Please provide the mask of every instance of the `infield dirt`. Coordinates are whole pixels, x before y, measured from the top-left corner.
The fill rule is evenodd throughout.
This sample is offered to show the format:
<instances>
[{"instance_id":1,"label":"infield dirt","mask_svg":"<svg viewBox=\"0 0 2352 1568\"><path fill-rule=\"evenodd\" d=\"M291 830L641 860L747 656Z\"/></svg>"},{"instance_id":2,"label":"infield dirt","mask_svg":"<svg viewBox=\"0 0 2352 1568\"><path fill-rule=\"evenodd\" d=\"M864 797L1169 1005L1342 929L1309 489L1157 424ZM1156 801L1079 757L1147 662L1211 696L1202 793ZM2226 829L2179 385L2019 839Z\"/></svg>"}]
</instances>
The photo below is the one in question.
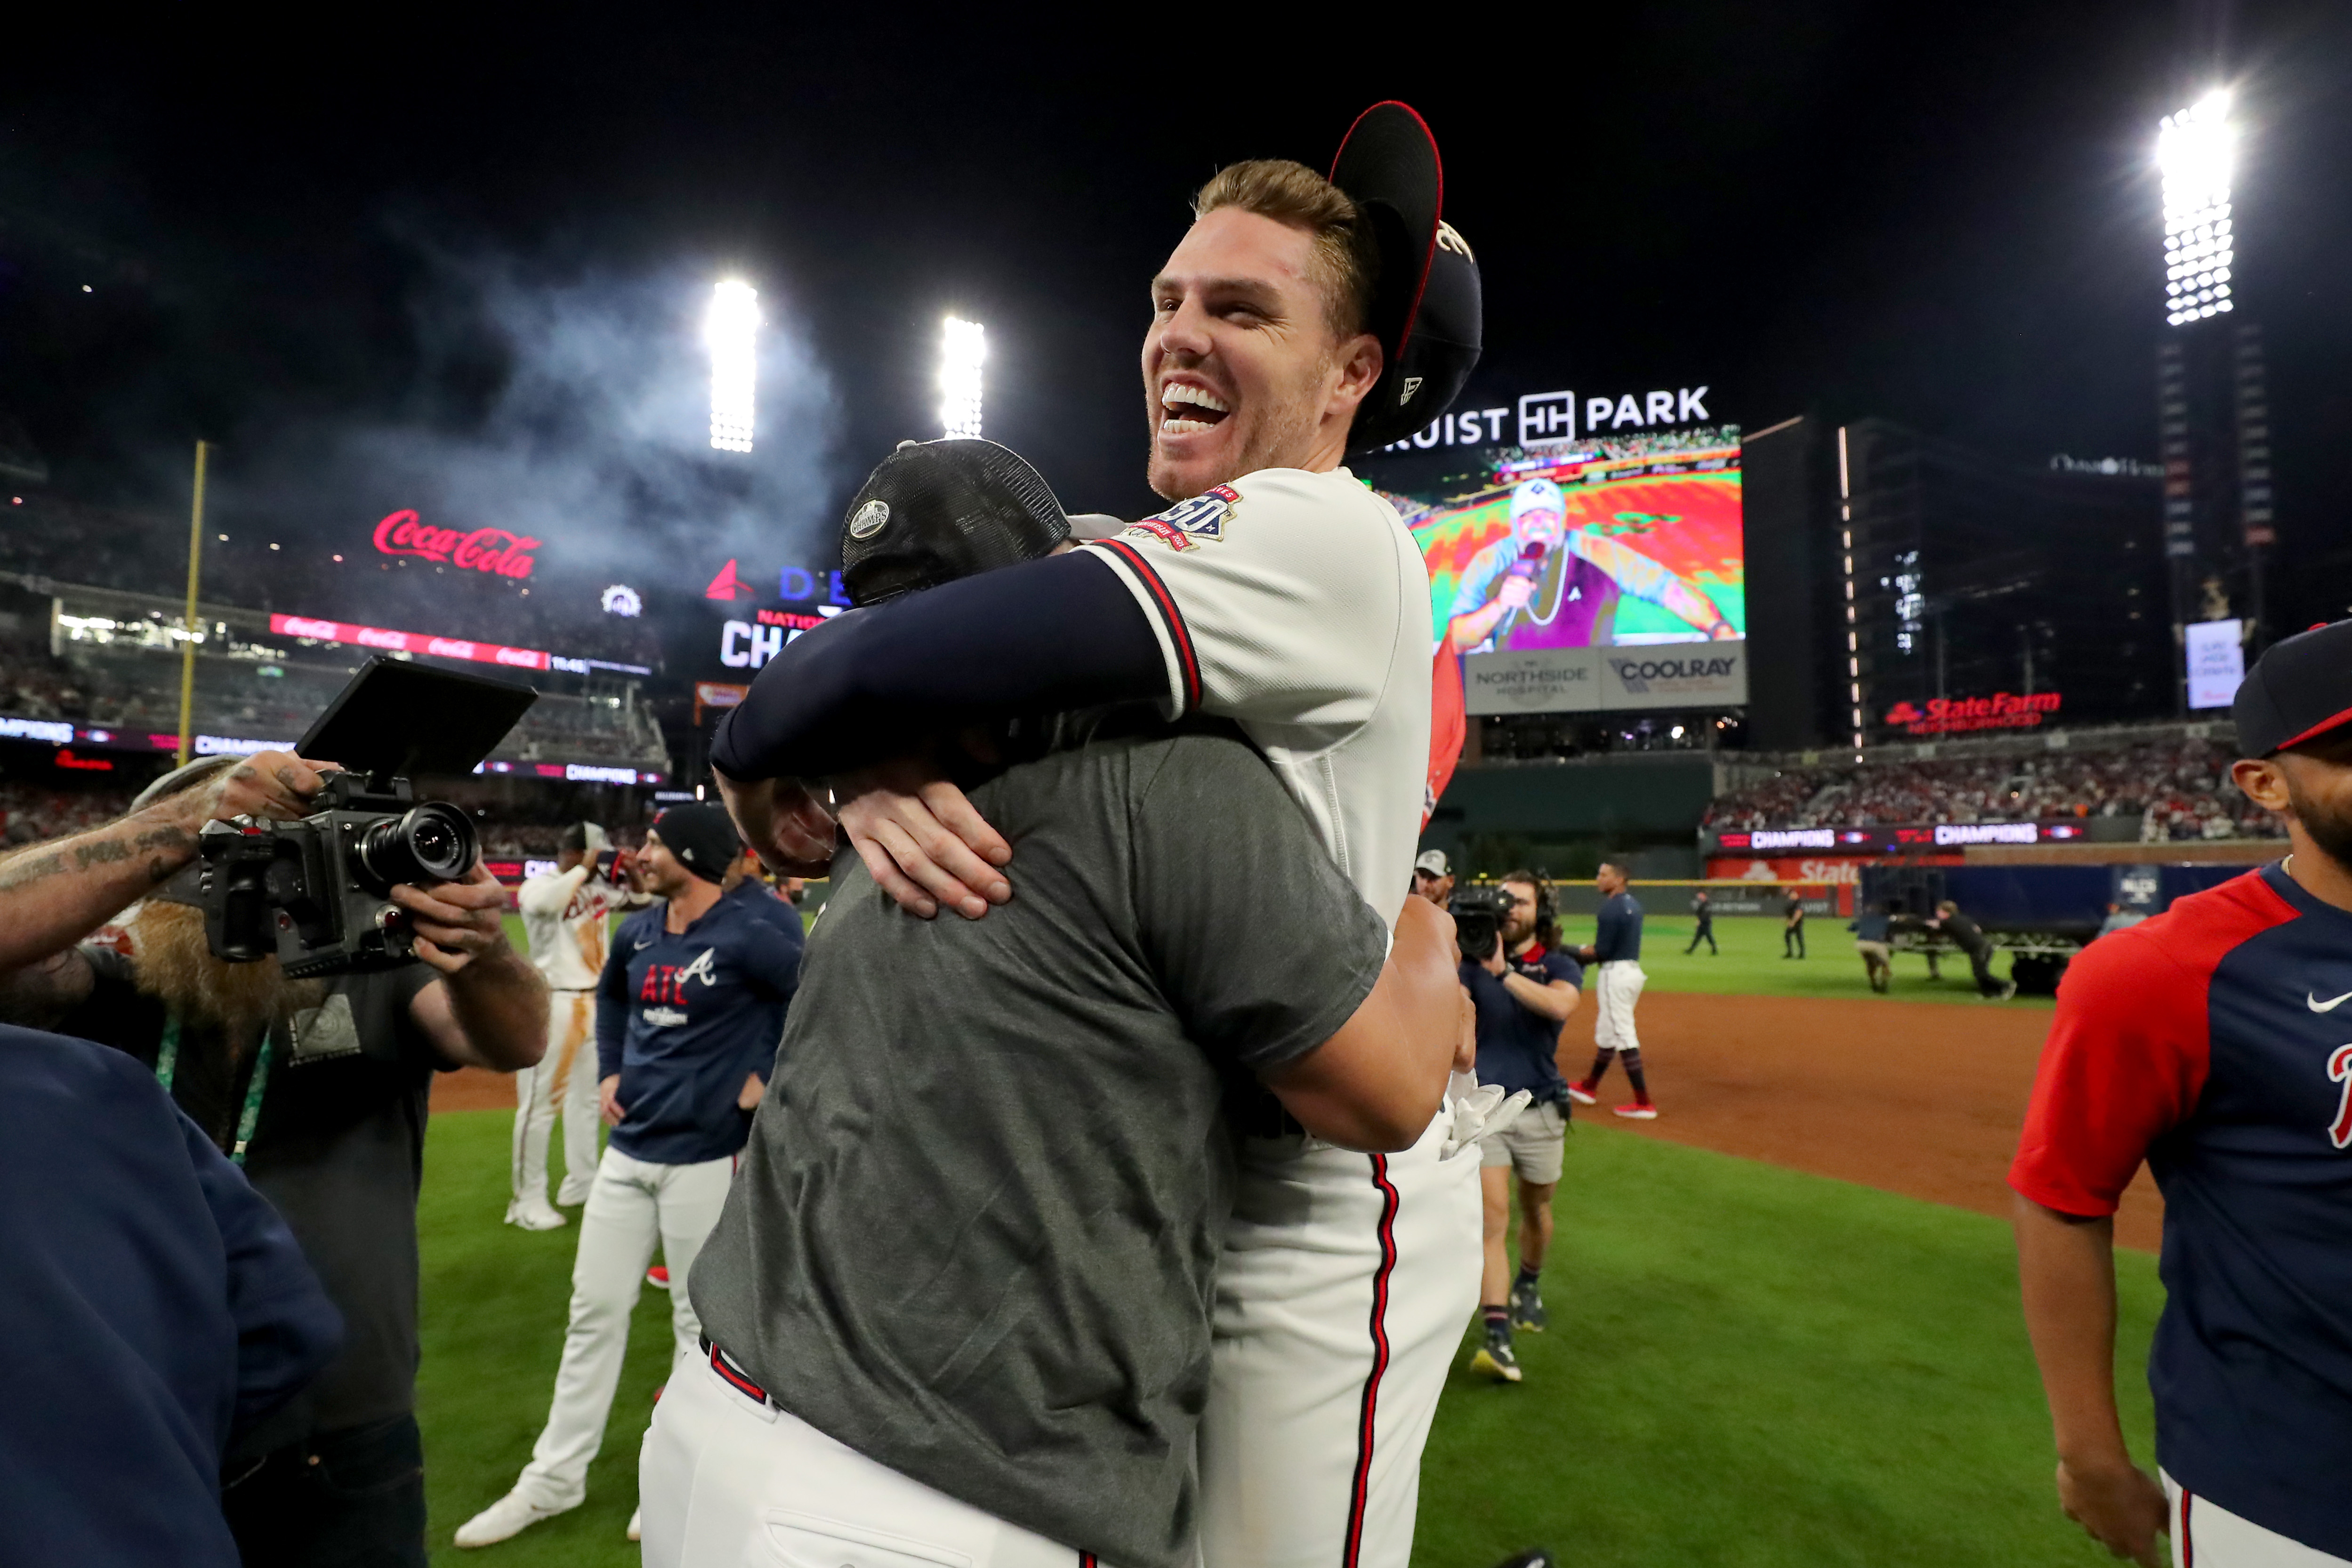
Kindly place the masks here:
<instances>
[{"instance_id":1,"label":"infield dirt","mask_svg":"<svg viewBox=\"0 0 2352 1568\"><path fill-rule=\"evenodd\" d=\"M1655 1123L1620 1122L1606 1108L1631 1096L1619 1071L1604 1086L1602 1108L1577 1112L1639 1133L2003 1218L2009 1214L2008 1166L2013 1155L2050 1011L1988 1004L1651 992L1641 998L1638 1017L1648 1075L1663 1114ZM477 1069L439 1077L432 1101L436 1110L512 1109L512 1080ZM2161 1200L2144 1169L2127 1192L2116 1224L2119 1244L2154 1250L2160 1236ZM1590 1023L1580 1019L1572 1026L1569 1064L1579 1074L1590 1061ZM1572 1166L1561 1197L1574 1202Z\"/></svg>"}]
</instances>

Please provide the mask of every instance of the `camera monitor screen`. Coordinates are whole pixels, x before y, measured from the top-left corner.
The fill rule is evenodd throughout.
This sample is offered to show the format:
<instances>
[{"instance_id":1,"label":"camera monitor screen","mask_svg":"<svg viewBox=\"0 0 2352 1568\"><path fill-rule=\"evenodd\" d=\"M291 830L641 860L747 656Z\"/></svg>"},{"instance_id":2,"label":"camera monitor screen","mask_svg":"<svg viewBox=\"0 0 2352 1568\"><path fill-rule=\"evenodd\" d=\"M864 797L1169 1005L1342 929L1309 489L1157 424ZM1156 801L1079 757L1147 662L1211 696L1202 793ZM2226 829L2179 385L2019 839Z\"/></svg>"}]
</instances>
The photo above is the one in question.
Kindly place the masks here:
<instances>
[{"instance_id":1,"label":"camera monitor screen","mask_svg":"<svg viewBox=\"0 0 2352 1568\"><path fill-rule=\"evenodd\" d=\"M380 781L394 776L469 774L538 699L534 689L511 683L377 656L362 666L297 745L299 756L335 763Z\"/></svg>"},{"instance_id":2,"label":"camera monitor screen","mask_svg":"<svg viewBox=\"0 0 2352 1568\"><path fill-rule=\"evenodd\" d=\"M1717 425L1525 447L1486 446L1408 465L1375 460L1364 465L1370 483L1393 503L1423 554L1432 584L1433 640L1449 638L1461 653L1673 643L1745 635L1745 570L1739 437L1737 427Z\"/></svg>"}]
</instances>

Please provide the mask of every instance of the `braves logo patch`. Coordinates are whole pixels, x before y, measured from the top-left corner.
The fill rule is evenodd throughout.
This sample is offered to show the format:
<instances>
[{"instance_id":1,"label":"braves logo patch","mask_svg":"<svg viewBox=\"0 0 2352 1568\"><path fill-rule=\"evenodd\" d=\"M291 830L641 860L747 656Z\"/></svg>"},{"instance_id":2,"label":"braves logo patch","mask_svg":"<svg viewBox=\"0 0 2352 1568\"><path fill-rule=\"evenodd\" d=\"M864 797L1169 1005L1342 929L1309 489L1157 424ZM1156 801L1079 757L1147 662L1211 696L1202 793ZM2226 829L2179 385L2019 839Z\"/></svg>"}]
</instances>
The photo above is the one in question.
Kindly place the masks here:
<instances>
[{"instance_id":1,"label":"braves logo patch","mask_svg":"<svg viewBox=\"0 0 2352 1568\"><path fill-rule=\"evenodd\" d=\"M1129 534L1156 539L1181 552L1203 540L1220 540L1240 494L1231 486L1221 485L1169 508L1164 513L1139 520L1124 531Z\"/></svg>"}]
</instances>

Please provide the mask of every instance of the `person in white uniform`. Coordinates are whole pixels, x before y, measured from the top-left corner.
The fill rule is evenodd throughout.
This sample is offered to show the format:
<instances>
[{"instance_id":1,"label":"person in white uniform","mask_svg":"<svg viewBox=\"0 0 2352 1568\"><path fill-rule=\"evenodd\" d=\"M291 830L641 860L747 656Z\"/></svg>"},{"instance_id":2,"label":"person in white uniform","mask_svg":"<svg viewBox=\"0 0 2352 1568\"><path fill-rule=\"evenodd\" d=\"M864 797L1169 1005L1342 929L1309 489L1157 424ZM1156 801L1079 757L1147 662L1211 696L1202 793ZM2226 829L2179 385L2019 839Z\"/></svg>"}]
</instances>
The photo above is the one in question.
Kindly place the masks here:
<instances>
[{"instance_id":1,"label":"person in white uniform","mask_svg":"<svg viewBox=\"0 0 2352 1568\"><path fill-rule=\"evenodd\" d=\"M594 990L605 959L611 918L619 909L644 905L649 896L635 889L626 862L600 825L581 821L564 829L554 869L525 880L517 898L532 961L551 989L548 1049L540 1064L516 1074L518 1103L512 1138L511 1194L504 1222L534 1231L561 1228L567 1218L547 1199L548 1161L554 1125L562 1119L564 1173L554 1204L570 1207L585 1203L598 1158L598 1120L593 1055Z\"/></svg>"},{"instance_id":2,"label":"person in white uniform","mask_svg":"<svg viewBox=\"0 0 2352 1568\"><path fill-rule=\"evenodd\" d=\"M1643 910L1628 888L1628 879L1622 866L1605 862L1599 867L1594 883L1603 900L1596 920L1596 940L1575 955L1587 966L1596 967L1595 1059L1583 1080L1568 1087L1569 1096L1579 1104L1595 1105L1602 1081L1612 1061L1622 1065L1634 1093L1634 1100L1613 1108L1615 1115L1631 1120L1655 1120L1659 1113L1649 1092L1635 1020L1635 1007L1647 977L1639 962Z\"/></svg>"},{"instance_id":3,"label":"person in white uniform","mask_svg":"<svg viewBox=\"0 0 2352 1568\"><path fill-rule=\"evenodd\" d=\"M625 1360L630 1320L656 1246L682 1278L717 1220L772 1065L797 976L800 946L738 901L721 897L720 880L739 852L732 826L717 807L686 803L656 817L640 860L645 885L663 901L623 923L599 981L596 1023L600 1112L613 1130L581 1221L565 1339L547 1421L514 1488L457 1530L455 1545L473 1548L499 1542L584 1501L588 1469L599 1450ZM700 1325L684 1291L671 1292L675 1357L682 1361L696 1354Z\"/></svg>"},{"instance_id":4,"label":"person in white uniform","mask_svg":"<svg viewBox=\"0 0 2352 1568\"><path fill-rule=\"evenodd\" d=\"M1328 180L1297 164L1266 160L1228 167L1195 197L1195 223L1153 282L1142 365L1151 435L1149 477L1168 508L1064 556L985 572L812 631L769 664L714 743L713 763L744 837L777 869L814 875L830 861L835 825L799 779L826 779L840 822L876 883L912 912L979 917L1013 897L1012 848L932 765L908 757L911 727L944 735L980 716L1153 697L1171 717L1195 712L1238 722L1368 905L1391 912L1412 871L1429 754L1431 629L1426 567L1394 510L1340 464L1437 419L1466 380L1478 338L1477 274L1466 243L1439 218L1437 151L1417 114L1385 103L1358 120ZM1442 1112L1414 1147L1396 1155L1353 1154L1279 1123L1252 1129L1216 1281L1213 1385L1200 1430L1201 1551L1208 1568L1402 1568L1410 1556L1422 1452L1463 1322L1476 1303L1481 1266L1479 1155Z\"/></svg>"}]
</instances>

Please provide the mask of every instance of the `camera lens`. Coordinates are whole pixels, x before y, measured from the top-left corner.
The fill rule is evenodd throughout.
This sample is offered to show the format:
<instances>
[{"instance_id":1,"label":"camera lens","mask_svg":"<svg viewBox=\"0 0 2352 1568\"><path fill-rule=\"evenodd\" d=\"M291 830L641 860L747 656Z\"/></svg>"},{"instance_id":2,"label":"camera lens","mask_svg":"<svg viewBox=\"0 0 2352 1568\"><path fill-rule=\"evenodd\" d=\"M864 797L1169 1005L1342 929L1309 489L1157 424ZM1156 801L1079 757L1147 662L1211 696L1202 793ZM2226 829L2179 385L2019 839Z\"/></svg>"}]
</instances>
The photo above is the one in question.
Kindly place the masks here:
<instances>
[{"instance_id":1,"label":"camera lens","mask_svg":"<svg viewBox=\"0 0 2352 1568\"><path fill-rule=\"evenodd\" d=\"M359 841L359 862L383 890L398 883L423 884L456 881L466 875L477 855L477 839L470 821L457 808L438 801L417 805L396 818L386 817L369 826Z\"/></svg>"}]
</instances>

